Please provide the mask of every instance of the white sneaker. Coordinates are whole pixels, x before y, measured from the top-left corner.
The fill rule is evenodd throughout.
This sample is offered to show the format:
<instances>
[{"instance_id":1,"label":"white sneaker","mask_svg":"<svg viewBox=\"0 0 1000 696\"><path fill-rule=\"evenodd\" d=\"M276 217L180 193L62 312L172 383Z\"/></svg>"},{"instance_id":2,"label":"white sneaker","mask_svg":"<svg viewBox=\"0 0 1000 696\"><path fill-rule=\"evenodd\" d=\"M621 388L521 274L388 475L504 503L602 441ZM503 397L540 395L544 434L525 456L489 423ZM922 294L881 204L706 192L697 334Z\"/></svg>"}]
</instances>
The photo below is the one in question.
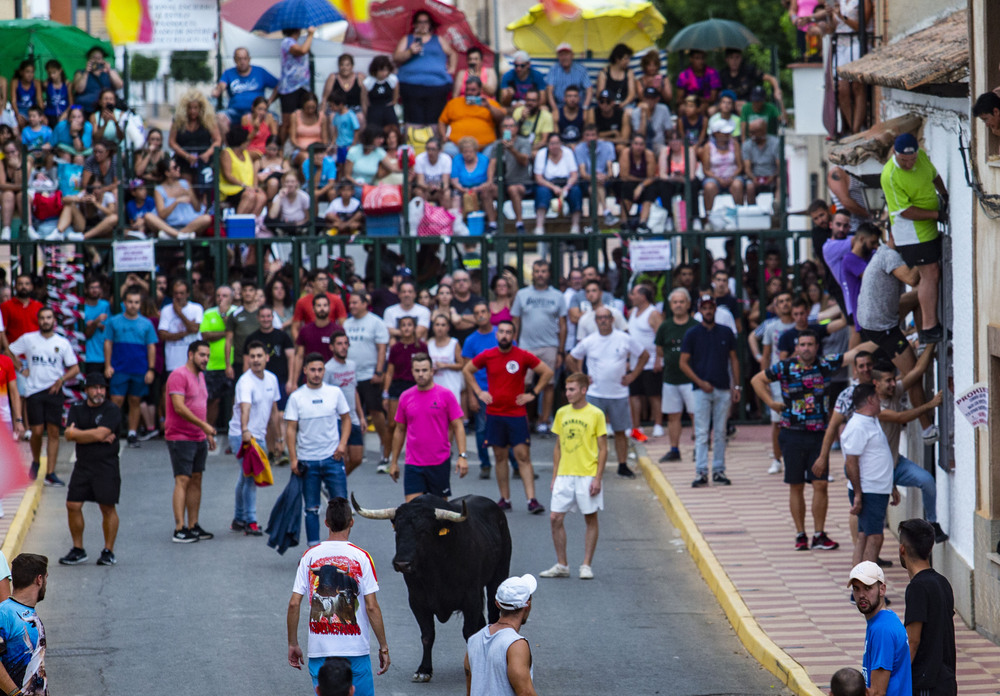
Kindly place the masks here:
<instances>
[{"instance_id":1,"label":"white sneaker","mask_svg":"<svg viewBox=\"0 0 1000 696\"><path fill-rule=\"evenodd\" d=\"M654 425L652 433L652 437L662 437L664 434L664 428L660 425Z\"/></svg>"},{"instance_id":2,"label":"white sneaker","mask_svg":"<svg viewBox=\"0 0 1000 696\"><path fill-rule=\"evenodd\" d=\"M931 445L939 441L940 437L939 429L937 425L933 424L922 431L922 437L924 445Z\"/></svg>"},{"instance_id":3,"label":"white sneaker","mask_svg":"<svg viewBox=\"0 0 1000 696\"><path fill-rule=\"evenodd\" d=\"M586 580L593 579L594 575L591 566L587 565L581 565L579 568L579 578Z\"/></svg>"},{"instance_id":4,"label":"white sneaker","mask_svg":"<svg viewBox=\"0 0 1000 696\"><path fill-rule=\"evenodd\" d=\"M548 569L539 573L539 576L545 578L555 578L570 577L570 570L568 566L557 563L555 565Z\"/></svg>"},{"instance_id":5,"label":"white sneaker","mask_svg":"<svg viewBox=\"0 0 1000 696\"><path fill-rule=\"evenodd\" d=\"M538 423L536 427L535 432L539 434L544 434L549 432L549 426L545 423Z\"/></svg>"},{"instance_id":6,"label":"white sneaker","mask_svg":"<svg viewBox=\"0 0 1000 696\"><path fill-rule=\"evenodd\" d=\"M128 238L143 240L147 238L144 232L137 230L126 230L124 235Z\"/></svg>"},{"instance_id":7,"label":"white sneaker","mask_svg":"<svg viewBox=\"0 0 1000 696\"><path fill-rule=\"evenodd\" d=\"M577 235L581 234L580 233L580 226L578 225L571 225L570 230L570 234Z\"/></svg>"},{"instance_id":8,"label":"white sneaker","mask_svg":"<svg viewBox=\"0 0 1000 696\"><path fill-rule=\"evenodd\" d=\"M65 234L65 239L68 241L83 241L85 238L83 233L77 232L73 230L68 230Z\"/></svg>"},{"instance_id":9,"label":"white sneaker","mask_svg":"<svg viewBox=\"0 0 1000 696\"><path fill-rule=\"evenodd\" d=\"M534 229L534 233L536 236L540 236L544 234L544 227L542 226L537 225Z\"/></svg>"},{"instance_id":10,"label":"white sneaker","mask_svg":"<svg viewBox=\"0 0 1000 696\"><path fill-rule=\"evenodd\" d=\"M177 238L178 239L195 239L197 236L196 232L190 231L188 232L179 232Z\"/></svg>"},{"instance_id":11,"label":"white sneaker","mask_svg":"<svg viewBox=\"0 0 1000 696\"><path fill-rule=\"evenodd\" d=\"M778 474L782 472L782 465L781 461L773 458L771 464L767 472L769 474Z\"/></svg>"},{"instance_id":12,"label":"white sneaker","mask_svg":"<svg viewBox=\"0 0 1000 696\"><path fill-rule=\"evenodd\" d=\"M60 241L64 240L64 233L60 232L57 227L49 233L45 238L46 241Z\"/></svg>"},{"instance_id":13,"label":"white sneaker","mask_svg":"<svg viewBox=\"0 0 1000 696\"><path fill-rule=\"evenodd\" d=\"M165 240L172 240L177 238L165 231L162 230L158 232L158 238Z\"/></svg>"},{"instance_id":14,"label":"white sneaker","mask_svg":"<svg viewBox=\"0 0 1000 696\"><path fill-rule=\"evenodd\" d=\"M11 227L5 225L0 232L0 240L4 241L8 241L11 239L12 233Z\"/></svg>"},{"instance_id":15,"label":"white sneaker","mask_svg":"<svg viewBox=\"0 0 1000 696\"><path fill-rule=\"evenodd\" d=\"M27 235L30 240L37 240L41 239L41 237L37 230L32 226L28 226L27 231ZM9 230L11 228L4 228L5 230Z\"/></svg>"}]
</instances>

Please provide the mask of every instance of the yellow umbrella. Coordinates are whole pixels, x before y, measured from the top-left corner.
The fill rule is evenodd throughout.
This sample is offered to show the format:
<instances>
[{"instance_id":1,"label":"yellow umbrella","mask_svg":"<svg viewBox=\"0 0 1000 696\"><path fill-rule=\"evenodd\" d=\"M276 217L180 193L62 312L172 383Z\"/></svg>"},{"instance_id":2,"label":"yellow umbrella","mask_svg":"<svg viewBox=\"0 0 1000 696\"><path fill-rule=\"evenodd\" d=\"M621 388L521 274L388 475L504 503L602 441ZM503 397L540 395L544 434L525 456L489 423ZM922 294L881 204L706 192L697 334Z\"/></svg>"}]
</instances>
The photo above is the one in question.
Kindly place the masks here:
<instances>
[{"instance_id":1,"label":"yellow umbrella","mask_svg":"<svg viewBox=\"0 0 1000 696\"><path fill-rule=\"evenodd\" d=\"M589 51L596 56L606 56L617 43L624 43L637 52L652 47L663 32L666 22L664 18L651 2L640 2L605 0L572 0L581 9L580 15L574 19L551 21L542 4L534 5L525 16L507 26L508 31L513 32L513 42L516 47L536 57L555 57L555 47L564 42L571 43L576 54L585 54Z\"/></svg>"}]
</instances>

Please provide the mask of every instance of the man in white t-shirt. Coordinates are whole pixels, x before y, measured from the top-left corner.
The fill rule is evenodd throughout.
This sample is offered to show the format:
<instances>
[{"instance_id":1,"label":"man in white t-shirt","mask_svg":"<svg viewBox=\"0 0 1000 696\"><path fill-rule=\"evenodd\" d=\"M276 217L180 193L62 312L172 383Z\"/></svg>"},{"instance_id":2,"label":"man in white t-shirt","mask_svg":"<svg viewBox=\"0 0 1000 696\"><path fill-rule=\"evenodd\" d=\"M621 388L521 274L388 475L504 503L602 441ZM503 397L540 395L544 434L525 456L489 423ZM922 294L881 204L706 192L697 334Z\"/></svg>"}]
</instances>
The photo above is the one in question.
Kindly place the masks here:
<instances>
[{"instance_id":1,"label":"man in white t-shirt","mask_svg":"<svg viewBox=\"0 0 1000 696\"><path fill-rule=\"evenodd\" d=\"M423 341L427 339L430 323L430 311L422 305L416 303L417 294L415 284L409 280L405 280L399 284L397 293L400 300L398 304L387 307L383 314L383 320L391 337L398 340L400 333L398 326L398 320L402 317L413 317L416 322L417 339Z\"/></svg>"},{"instance_id":2,"label":"man in white t-shirt","mask_svg":"<svg viewBox=\"0 0 1000 696\"><path fill-rule=\"evenodd\" d=\"M273 424L276 433L279 426L277 403L281 397L277 376L265 369L268 358L265 345L258 341L250 341L245 348L245 359L250 367L237 381L235 389L233 415L229 425L229 437L230 447L240 465L236 487L236 498L234 516L231 531L242 531L248 536L263 536L256 518L256 485L252 476L244 476L240 451L243 444L249 444L252 439L259 443L265 443L269 422Z\"/></svg>"},{"instance_id":3,"label":"man in white t-shirt","mask_svg":"<svg viewBox=\"0 0 1000 696\"><path fill-rule=\"evenodd\" d=\"M627 437L632 428L629 398L629 384L639 377L649 357L649 353L633 336L613 328L614 317L610 308L601 305L594 313L599 332L588 336L578 343L567 357L567 367L573 372L582 372L581 362L585 357L592 385L587 391L587 401L602 410L605 414L609 428L614 430L615 447L619 462L618 474L627 478L636 477L627 464L628 444ZM635 367L630 371L628 367L630 356L635 360Z\"/></svg>"},{"instance_id":4,"label":"man in white t-shirt","mask_svg":"<svg viewBox=\"0 0 1000 696\"><path fill-rule=\"evenodd\" d=\"M363 222L364 217L360 201L352 195L354 190L352 182L345 179L338 184L338 196L332 200L325 213L324 219L337 234L351 234L359 231Z\"/></svg>"},{"instance_id":5,"label":"man in white t-shirt","mask_svg":"<svg viewBox=\"0 0 1000 696\"><path fill-rule=\"evenodd\" d=\"M348 335L337 332L331 338L331 350L333 357L326 362L323 382L339 388L342 392L349 408L350 430L341 431L341 436L347 443L347 456L344 462L347 476L362 463L364 455L364 433L367 429L367 421L358 390L358 369L356 363L348 357L350 342Z\"/></svg>"},{"instance_id":6,"label":"man in white t-shirt","mask_svg":"<svg viewBox=\"0 0 1000 696\"><path fill-rule=\"evenodd\" d=\"M45 486L65 486L55 473L65 399L63 389L65 383L74 379L79 373L78 360L69 342L62 336L54 333L56 322L52 308L42 308L38 313L39 330L22 334L9 348L15 368L25 376L25 413L30 424L32 461L29 475L35 480L39 472L43 430L47 436L47 472L45 478ZM17 356L24 356L24 361L20 360Z\"/></svg>"},{"instance_id":7,"label":"man in white t-shirt","mask_svg":"<svg viewBox=\"0 0 1000 696\"><path fill-rule=\"evenodd\" d=\"M366 292L352 293L348 301L349 317L342 323L349 340L348 357L355 362L357 373L357 388L364 411L372 421L381 444L381 464L388 467L388 456L391 447L381 397L387 350L390 337L384 322L376 315L369 311L370 297Z\"/></svg>"},{"instance_id":8,"label":"man in white t-shirt","mask_svg":"<svg viewBox=\"0 0 1000 696\"><path fill-rule=\"evenodd\" d=\"M324 379L325 371L323 356L318 353L310 353L304 360L305 384L290 395L284 413L287 442L292 473L303 478L303 497L305 509L305 522L308 546L320 544L319 508L321 500L321 488L325 486L330 497L347 497L347 485L344 461L348 441L339 434L350 432L350 409L344 394L339 387L326 383Z\"/></svg>"},{"instance_id":9,"label":"man in white t-shirt","mask_svg":"<svg viewBox=\"0 0 1000 696\"><path fill-rule=\"evenodd\" d=\"M345 657L351 664L355 694L374 694L369 638L369 633L373 632L379 644L379 676L391 666L381 609L375 596L379 588L372 558L366 551L348 541L354 521L349 502L340 496L329 499L325 518L329 533L327 540L309 549L300 560L287 612L288 660L290 666L298 669L307 664L315 688L318 684L318 672L328 657ZM303 597L308 597L309 615L308 627L307 662L298 641L298 622Z\"/></svg>"},{"instance_id":10,"label":"man in white t-shirt","mask_svg":"<svg viewBox=\"0 0 1000 696\"><path fill-rule=\"evenodd\" d=\"M590 309L585 311L579 318L576 329L576 337L578 342L597 332L596 311L605 306L601 281L596 279L585 281L584 290L586 301ZM623 313L616 308L608 306L613 316L614 329L623 332L628 332L628 322Z\"/></svg>"},{"instance_id":11,"label":"man in white t-shirt","mask_svg":"<svg viewBox=\"0 0 1000 696\"><path fill-rule=\"evenodd\" d=\"M165 368L168 373L186 364L187 360L187 345L201 338L200 329L204 313L203 306L189 301L190 287L185 279L176 279L171 286L172 302L162 308L158 327L158 337L164 342Z\"/></svg>"}]
</instances>

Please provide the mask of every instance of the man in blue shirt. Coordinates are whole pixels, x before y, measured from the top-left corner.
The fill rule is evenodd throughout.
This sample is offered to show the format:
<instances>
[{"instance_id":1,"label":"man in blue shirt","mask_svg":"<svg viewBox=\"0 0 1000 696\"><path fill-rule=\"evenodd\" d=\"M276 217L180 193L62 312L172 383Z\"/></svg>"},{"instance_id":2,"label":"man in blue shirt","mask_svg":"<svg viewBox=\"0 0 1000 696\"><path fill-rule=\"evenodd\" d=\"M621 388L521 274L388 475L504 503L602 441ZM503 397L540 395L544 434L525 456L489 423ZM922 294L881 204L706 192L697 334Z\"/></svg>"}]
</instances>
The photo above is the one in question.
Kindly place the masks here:
<instances>
[{"instance_id":1,"label":"man in blue shirt","mask_svg":"<svg viewBox=\"0 0 1000 696\"><path fill-rule=\"evenodd\" d=\"M579 165L579 183L585 199L591 195L593 187L591 168L590 143L594 141L596 149L596 167L598 216L605 216L605 224L610 227L618 222L618 218L611 213L606 206L606 187L610 173L609 169L611 164L616 158L615 146L610 141L598 139L598 128L596 124L590 123L584 126L583 133L583 141L575 146L574 154Z\"/></svg>"},{"instance_id":2,"label":"man in blue shirt","mask_svg":"<svg viewBox=\"0 0 1000 696\"><path fill-rule=\"evenodd\" d=\"M219 114L225 116L232 122L239 123L243 115L251 112L253 101L258 97L265 96L265 91L271 89L271 95L268 99L268 107L273 102L277 94L278 79L264 69L250 64L250 55L248 49L241 47L234 52L235 67L225 70L220 77L220 80L213 90L212 96L217 99L225 90L229 97L228 107Z\"/></svg>"},{"instance_id":3,"label":"man in blue shirt","mask_svg":"<svg viewBox=\"0 0 1000 696\"><path fill-rule=\"evenodd\" d=\"M84 334L86 339L85 350L85 373L104 372L104 351L105 323L111 315L110 303L103 298L103 284L100 278L92 277L86 282L84 309Z\"/></svg>"},{"instance_id":4,"label":"man in blue shirt","mask_svg":"<svg viewBox=\"0 0 1000 696\"><path fill-rule=\"evenodd\" d=\"M912 696L911 658L906 630L897 615L885 605L886 586L883 570L873 561L863 561L852 568L848 583L858 610L866 618L867 624L862 669L869 694L881 696Z\"/></svg>"},{"instance_id":5,"label":"man in blue shirt","mask_svg":"<svg viewBox=\"0 0 1000 696\"><path fill-rule=\"evenodd\" d=\"M541 73L531 67L529 54L525 51L521 50L515 53L513 57L513 68L502 76L500 86L501 90L500 101L504 106L516 105L523 103L527 92L533 89L543 93L546 88L546 79Z\"/></svg>"},{"instance_id":6,"label":"man in blue shirt","mask_svg":"<svg viewBox=\"0 0 1000 696\"><path fill-rule=\"evenodd\" d=\"M128 396L128 447L139 447L137 432L140 414L140 400L147 394L148 388L155 378L155 348L158 341L157 332L151 321L139 313L142 301L142 290L133 284L126 289L123 303L125 312L114 316L107 321L103 341L103 359L99 371L109 380L109 393L111 401L121 409Z\"/></svg>"},{"instance_id":7,"label":"man in blue shirt","mask_svg":"<svg viewBox=\"0 0 1000 696\"><path fill-rule=\"evenodd\" d=\"M48 573L48 558L39 554L21 553L11 563L12 595L0 604L0 689L5 693L48 693L44 661L46 645L44 628L35 610L36 604L45 598ZM32 672L27 674L30 665Z\"/></svg>"},{"instance_id":8,"label":"man in blue shirt","mask_svg":"<svg viewBox=\"0 0 1000 696\"><path fill-rule=\"evenodd\" d=\"M557 48L557 54L558 64L553 66L546 76L547 94L547 102L553 114L557 114L563 105L563 99L566 88L572 84L580 90L582 100L581 107L585 111L590 107L593 97L593 88L590 76L584 66L573 62L573 49L569 43L562 43Z\"/></svg>"},{"instance_id":9,"label":"man in blue shirt","mask_svg":"<svg viewBox=\"0 0 1000 696\"><path fill-rule=\"evenodd\" d=\"M462 348L463 365L471 360L484 351L491 349L498 346L496 332L491 322L491 315L488 304L484 301L480 301L473 306L473 314L476 330L465 339ZM485 444L486 430L486 407L485 403L477 399L478 406L475 410L476 442L480 465L480 479L489 479L491 466L489 455L489 449ZM478 386L484 391L488 391L486 368L482 368L476 372L475 376ZM516 467L513 458L511 463Z\"/></svg>"},{"instance_id":10,"label":"man in blue shirt","mask_svg":"<svg viewBox=\"0 0 1000 696\"><path fill-rule=\"evenodd\" d=\"M715 323L716 302L713 294L708 290L700 295L699 308L702 318L700 325L690 328L682 340L679 367L694 385L695 414L694 412L696 477L691 486L696 488L708 485L708 454L709 428L714 429L712 482L723 486L732 484L725 473L726 424L731 403L739 403L741 395L739 364L736 352L736 337L729 328Z\"/></svg>"}]
</instances>

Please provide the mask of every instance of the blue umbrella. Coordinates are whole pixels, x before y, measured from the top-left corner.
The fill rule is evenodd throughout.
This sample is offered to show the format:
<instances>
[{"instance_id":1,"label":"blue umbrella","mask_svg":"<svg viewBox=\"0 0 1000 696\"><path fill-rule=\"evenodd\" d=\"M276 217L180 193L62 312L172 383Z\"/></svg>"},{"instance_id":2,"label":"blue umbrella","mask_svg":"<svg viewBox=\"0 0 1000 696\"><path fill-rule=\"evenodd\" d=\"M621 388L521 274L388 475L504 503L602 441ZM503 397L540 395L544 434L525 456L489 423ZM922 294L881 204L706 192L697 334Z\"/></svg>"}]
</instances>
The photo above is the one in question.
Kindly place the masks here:
<instances>
[{"instance_id":1,"label":"blue umbrella","mask_svg":"<svg viewBox=\"0 0 1000 696\"><path fill-rule=\"evenodd\" d=\"M255 24L252 30L269 33L286 29L303 29L333 22L344 20L343 16L335 10L328 0L281 0L268 9Z\"/></svg>"}]
</instances>

